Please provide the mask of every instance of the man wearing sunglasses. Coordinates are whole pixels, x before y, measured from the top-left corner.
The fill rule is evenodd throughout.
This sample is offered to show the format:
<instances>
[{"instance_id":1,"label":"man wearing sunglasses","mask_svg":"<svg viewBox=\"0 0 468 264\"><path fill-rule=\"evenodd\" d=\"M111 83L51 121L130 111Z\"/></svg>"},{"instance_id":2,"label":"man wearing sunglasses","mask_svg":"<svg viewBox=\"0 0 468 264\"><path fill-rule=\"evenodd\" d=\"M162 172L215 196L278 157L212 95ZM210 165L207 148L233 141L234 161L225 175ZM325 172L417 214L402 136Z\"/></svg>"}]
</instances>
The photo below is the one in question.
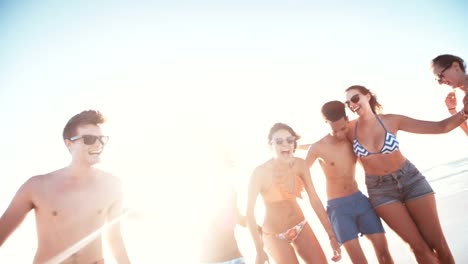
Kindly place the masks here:
<instances>
[{"instance_id":1,"label":"man wearing sunglasses","mask_svg":"<svg viewBox=\"0 0 468 264\"><path fill-rule=\"evenodd\" d=\"M326 102L322 107L322 113L326 121L330 126L331 132L318 141L310 145L306 158L306 162L310 168L318 158L322 169L326 178L327 198L327 212L339 243L344 246L350 258L353 263L368 263L365 255L358 240L359 234L364 235L370 240L374 247L376 256L379 263L394 263L389 251L387 242L382 224L380 219L376 214L366 196L359 191L355 176L356 157L353 152L351 144L346 138L348 127L348 120L345 110L345 104L338 101ZM352 102L360 99L351 98Z\"/></svg>"},{"instance_id":2,"label":"man wearing sunglasses","mask_svg":"<svg viewBox=\"0 0 468 264\"><path fill-rule=\"evenodd\" d=\"M63 133L64 142L71 155L71 161L68 166L46 174L32 177L23 184L17 192L9 206L0 219L0 247L31 210L35 211L38 245L33 263L45 263L49 264L62 263L104 263L101 240L101 231L106 225L108 242L114 256L119 264L125 264L130 263L121 235L119 221L122 216L122 187L119 179L93 166L100 161L100 156L109 137L102 135L101 126L105 120L99 111L89 110L80 113L72 117L65 126Z\"/></svg>"},{"instance_id":3,"label":"man wearing sunglasses","mask_svg":"<svg viewBox=\"0 0 468 264\"><path fill-rule=\"evenodd\" d=\"M440 55L433 59L431 63L431 68L436 80L440 85L444 84L452 88L454 91L450 91L446 97L445 102L449 113L453 115L458 113L457 108L457 100L455 88L464 92L465 94L463 101L464 105L468 100L468 76L466 73L466 65L463 59L457 56L452 55L448 54L443 54L445 55ZM468 137L468 127L467 122L463 122L460 127L465 133Z\"/></svg>"}]
</instances>

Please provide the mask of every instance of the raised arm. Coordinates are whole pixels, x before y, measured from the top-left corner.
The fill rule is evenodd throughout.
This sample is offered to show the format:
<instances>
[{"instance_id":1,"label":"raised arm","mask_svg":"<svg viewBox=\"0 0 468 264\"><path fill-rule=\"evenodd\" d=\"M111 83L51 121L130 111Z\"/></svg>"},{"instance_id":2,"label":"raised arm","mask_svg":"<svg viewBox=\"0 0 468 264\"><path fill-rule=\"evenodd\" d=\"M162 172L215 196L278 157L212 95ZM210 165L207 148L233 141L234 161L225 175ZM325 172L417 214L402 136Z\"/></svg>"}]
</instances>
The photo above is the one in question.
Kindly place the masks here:
<instances>
[{"instance_id":1,"label":"raised arm","mask_svg":"<svg viewBox=\"0 0 468 264\"><path fill-rule=\"evenodd\" d=\"M252 238L254 242L257 254L256 260L256 264L263 264L268 261L268 257L264 250L264 247L261 235L258 230L258 225L257 225L254 212L257 198L261 190L261 175L257 167L252 175L249 183L248 190L247 207L246 211L247 221L247 225L251 234Z\"/></svg>"},{"instance_id":2,"label":"raised arm","mask_svg":"<svg viewBox=\"0 0 468 264\"><path fill-rule=\"evenodd\" d=\"M450 114L453 115L457 114L459 112L456 110L457 106L457 100L455 92L452 91L446 96L445 103ZM464 132L468 137L468 126L466 121L460 125L460 127Z\"/></svg>"},{"instance_id":3,"label":"raised arm","mask_svg":"<svg viewBox=\"0 0 468 264\"><path fill-rule=\"evenodd\" d=\"M334 255L332 259L333 261L337 261L341 259L341 251L332 227L326 212L320 199L317 194L312 181L310 173L309 167L304 159L297 158L299 167L302 172L301 177L304 184L305 189L308 195L310 203L312 207L315 212L328 235L330 240L330 242Z\"/></svg>"},{"instance_id":4,"label":"raised arm","mask_svg":"<svg viewBox=\"0 0 468 264\"><path fill-rule=\"evenodd\" d=\"M19 188L11 202L6 210L0 219L0 247L11 234L22 222L26 216L34 207L33 202L31 198L31 192L34 188L35 182L37 181L36 177L32 178L27 181Z\"/></svg>"},{"instance_id":5,"label":"raised arm","mask_svg":"<svg viewBox=\"0 0 468 264\"><path fill-rule=\"evenodd\" d=\"M121 185L119 181L117 188L117 196L115 201L109 209L108 211L107 220L110 225L107 234L107 238L112 253L118 264L129 264L130 262L123 240L120 228L120 223L121 219L124 214L122 207L123 199L123 193Z\"/></svg>"},{"instance_id":6,"label":"raised arm","mask_svg":"<svg viewBox=\"0 0 468 264\"><path fill-rule=\"evenodd\" d=\"M464 111L468 112L468 108L466 105L465 108L453 115L443 120L439 121L431 121L419 120L415 119L402 115L387 115L396 123L397 129L412 133L425 134L440 134L449 132L460 125L467 120L468 115L464 115Z\"/></svg>"}]
</instances>

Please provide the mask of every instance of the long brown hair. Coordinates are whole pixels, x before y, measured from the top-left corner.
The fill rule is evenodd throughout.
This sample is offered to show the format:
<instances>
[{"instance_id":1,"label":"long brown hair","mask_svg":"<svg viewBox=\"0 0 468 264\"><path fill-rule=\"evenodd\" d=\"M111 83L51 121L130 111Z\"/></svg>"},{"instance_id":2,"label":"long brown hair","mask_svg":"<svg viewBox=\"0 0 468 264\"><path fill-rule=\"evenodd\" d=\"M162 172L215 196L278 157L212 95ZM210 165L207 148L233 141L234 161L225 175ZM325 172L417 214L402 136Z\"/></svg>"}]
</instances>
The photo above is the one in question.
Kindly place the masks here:
<instances>
[{"instance_id":1,"label":"long brown hair","mask_svg":"<svg viewBox=\"0 0 468 264\"><path fill-rule=\"evenodd\" d=\"M353 85L346 89L345 92L347 92L351 90L356 90L360 92L361 94L365 95L370 94L371 98L370 97L369 103L374 114L382 114L383 112L383 108L381 104L377 101L377 99L376 95L371 92L370 90L363 86L359 85Z\"/></svg>"}]
</instances>

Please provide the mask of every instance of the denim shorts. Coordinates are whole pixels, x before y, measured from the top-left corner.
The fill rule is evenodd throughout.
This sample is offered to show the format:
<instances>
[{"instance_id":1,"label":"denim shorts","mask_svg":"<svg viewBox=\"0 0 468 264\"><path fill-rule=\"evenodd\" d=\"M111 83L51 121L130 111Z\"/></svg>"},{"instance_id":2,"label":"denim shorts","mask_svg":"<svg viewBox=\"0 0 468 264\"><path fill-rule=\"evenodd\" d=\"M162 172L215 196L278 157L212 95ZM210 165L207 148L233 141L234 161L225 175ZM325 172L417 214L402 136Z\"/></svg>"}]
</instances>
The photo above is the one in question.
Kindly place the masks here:
<instances>
[{"instance_id":1,"label":"denim shorts","mask_svg":"<svg viewBox=\"0 0 468 264\"><path fill-rule=\"evenodd\" d=\"M372 207L367 197L359 191L351 195L330 200L327 203L327 213L332 224L335 235L340 245L350 240L358 238L358 235L384 233L384 229L380 219Z\"/></svg>"},{"instance_id":2,"label":"denim shorts","mask_svg":"<svg viewBox=\"0 0 468 264\"><path fill-rule=\"evenodd\" d=\"M402 167L398 170L392 173L382 176L378 176L366 174L365 181L367 188L370 202L374 208L395 202L399 202L404 203L413 199L419 198L434 193L434 192L427 180L409 160L406 160Z\"/></svg>"}]
</instances>

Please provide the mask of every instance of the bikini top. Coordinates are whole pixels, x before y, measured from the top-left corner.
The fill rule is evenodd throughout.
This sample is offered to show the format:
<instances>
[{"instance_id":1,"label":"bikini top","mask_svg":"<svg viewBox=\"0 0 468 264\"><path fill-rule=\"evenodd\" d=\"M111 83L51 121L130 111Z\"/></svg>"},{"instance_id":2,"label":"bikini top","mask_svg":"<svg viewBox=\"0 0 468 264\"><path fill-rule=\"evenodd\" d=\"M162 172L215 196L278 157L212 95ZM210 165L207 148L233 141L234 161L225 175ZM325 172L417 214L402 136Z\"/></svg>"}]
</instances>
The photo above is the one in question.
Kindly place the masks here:
<instances>
[{"instance_id":1,"label":"bikini top","mask_svg":"<svg viewBox=\"0 0 468 264\"><path fill-rule=\"evenodd\" d=\"M302 198L301 193L304 188L304 184L299 176L294 176L292 192L290 187L285 183L288 178L288 174L282 175L284 176L273 177L271 186L266 190L262 192L263 197L266 202L275 202L287 200L295 200L298 196L298 198Z\"/></svg>"},{"instance_id":2,"label":"bikini top","mask_svg":"<svg viewBox=\"0 0 468 264\"><path fill-rule=\"evenodd\" d=\"M381 120L378 115L375 115L377 119L386 132L385 134L385 138L384 143L380 151L378 152L370 152L358 141L357 137L357 133L358 121L356 121L354 132L353 146L353 150L355 154L358 158L363 157L365 157L374 154L389 154L395 151L399 150L399 142L394 134L390 133L386 128Z\"/></svg>"}]
</instances>

